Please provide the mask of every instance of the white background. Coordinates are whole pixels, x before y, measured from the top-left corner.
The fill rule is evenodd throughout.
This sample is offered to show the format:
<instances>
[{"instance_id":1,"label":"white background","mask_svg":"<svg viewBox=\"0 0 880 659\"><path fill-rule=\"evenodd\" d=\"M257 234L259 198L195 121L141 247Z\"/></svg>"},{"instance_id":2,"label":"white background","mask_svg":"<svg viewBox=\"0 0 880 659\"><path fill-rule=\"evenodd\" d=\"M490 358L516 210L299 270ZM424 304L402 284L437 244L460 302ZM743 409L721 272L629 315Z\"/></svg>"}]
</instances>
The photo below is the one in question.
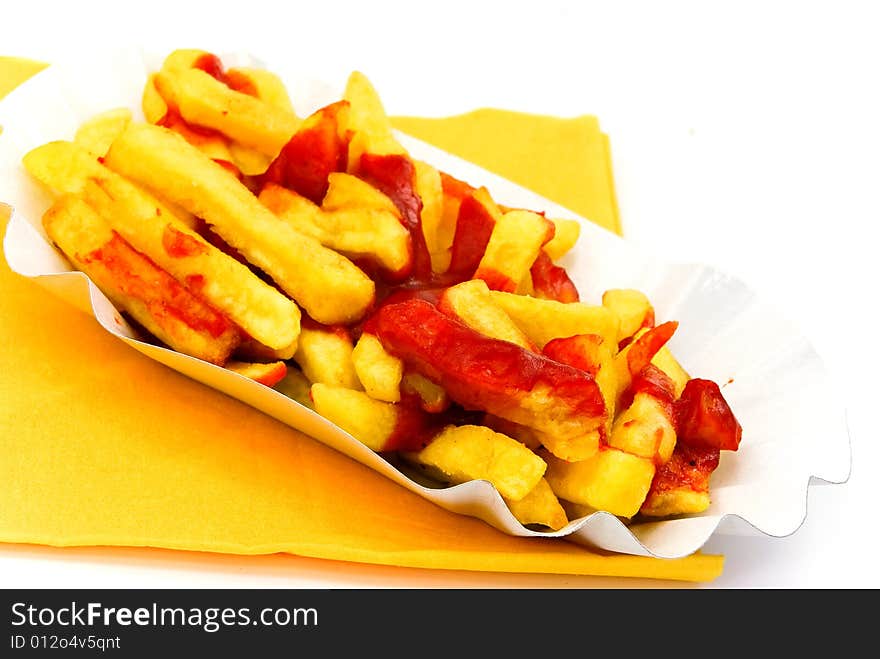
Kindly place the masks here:
<instances>
[{"instance_id":1,"label":"white background","mask_svg":"<svg viewBox=\"0 0 880 659\"><path fill-rule=\"evenodd\" d=\"M268 63L294 61L328 81L342 81L351 69L363 70L376 85L390 114L441 116L487 106L564 116L596 114L609 137L625 236L675 260L710 262L746 280L802 327L826 360L849 404L854 468L848 484L811 487L806 523L790 538L713 536L704 550L726 554L725 574L705 587L879 587L875 471L880 465L876 421L878 389L877 288L880 278L877 225L880 220L879 40L871 3L721 3L443 2L207 2L31 2L4 6L0 55L23 55L54 62L75 50L132 43L149 45L151 50L196 47L220 51L249 50ZM0 583L4 587L594 587L667 587L674 584L635 580L432 571L349 564L287 556L249 558L141 549L58 549L0 545Z\"/></svg>"}]
</instances>

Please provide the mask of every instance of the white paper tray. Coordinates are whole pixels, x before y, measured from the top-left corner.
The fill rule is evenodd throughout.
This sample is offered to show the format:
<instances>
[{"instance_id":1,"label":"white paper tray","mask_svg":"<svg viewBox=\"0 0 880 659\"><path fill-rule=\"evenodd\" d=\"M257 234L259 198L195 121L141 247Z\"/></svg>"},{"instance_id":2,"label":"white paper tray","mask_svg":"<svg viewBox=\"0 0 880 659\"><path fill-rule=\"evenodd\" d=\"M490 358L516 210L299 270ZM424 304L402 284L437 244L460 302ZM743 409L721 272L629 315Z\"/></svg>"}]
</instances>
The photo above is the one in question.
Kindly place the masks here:
<instances>
[{"instance_id":1,"label":"white paper tray","mask_svg":"<svg viewBox=\"0 0 880 659\"><path fill-rule=\"evenodd\" d=\"M139 103L146 74L159 66L162 55L135 50L85 54L47 68L0 103L0 200L14 207L4 241L5 255L11 268L97 318L106 330L150 357L186 375L237 398L347 454L446 509L478 517L512 535L561 537L610 551L670 558L684 556L700 548L717 529L785 536L795 532L807 515L807 490L813 477L831 483L846 482L851 467L850 447L844 407L819 356L802 333L774 311L772 301L762 301L745 284L706 265L668 264L550 201L478 167L403 134L401 141L411 154L459 178L488 188L499 203L545 211L549 216L575 218L583 223L579 244L564 262L584 301L598 303L604 289L629 287L644 291L654 303L658 321L677 319L681 325L669 345L689 373L725 384L724 394L745 430L739 452L722 452L720 465L711 478L712 505L702 515L624 526L616 517L602 512L576 520L557 532L538 532L525 528L511 514L491 484L481 480L439 490L420 485L322 417L285 396L227 370L138 340L130 327L118 325L112 305L84 274L72 271L46 239L39 222L51 199L24 172L20 159L29 149L54 139L71 139L78 125L89 115L123 105L141 117ZM274 63L269 67L285 80L298 113L302 115L340 98L344 80L333 86ZM255 63L245 56L221 54L226 63Z\"/></svg>"}]
</instances>

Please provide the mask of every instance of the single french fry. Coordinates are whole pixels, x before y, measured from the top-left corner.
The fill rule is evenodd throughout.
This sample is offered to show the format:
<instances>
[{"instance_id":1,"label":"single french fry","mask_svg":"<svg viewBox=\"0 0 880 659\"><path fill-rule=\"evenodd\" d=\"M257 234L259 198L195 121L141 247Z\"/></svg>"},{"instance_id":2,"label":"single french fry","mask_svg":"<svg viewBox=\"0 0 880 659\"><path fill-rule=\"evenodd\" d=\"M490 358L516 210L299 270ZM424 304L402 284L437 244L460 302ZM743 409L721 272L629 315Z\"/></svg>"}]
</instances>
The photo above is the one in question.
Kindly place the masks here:
<instances>
[{"instance_id":1,"label":"single french fry","mask_svg":"<svg viewBox=\"0 0 880 659\"><path fill-rule=\"evenodd\" d=\"M445 427L422 451L405 453L405 458L425 468L430 473L438 472L446 479L454 483L483 479L492 483L504 498L518 502L537 486L546 469L544 461L518 441L483 426L466 425Z\"/></svg>"},{"instance_id":2,"label":"single french fry","mask_svg":"<svg viewBox=\"0 0 880 659\"><path fill-rule=\"evenodd\" d=\"M548 527L555 531L560 529L568 523L568 519L566 513L546 479L542 478L537 485L525 496L517 501L504 499L514 517L524 525L539 525Z\"/></svg>"},{"instance_id":3,"label":"single french fry","mask_svg":"<svg viewBox=\"0 0 880 659\"><path fill-rule=\"evenodd\" d=\"M261 99L232 89L204 71L194 68L186 68L178 71L161 71L154 77L154 83L161 96L170 104L177 108L181 115L188 123L213 129L244 145L258 150L271 157L275 157L295 132L300 122L299 118L291 112L275 106Z\"/></svg>"},{"instance_id":4,"label":"single french fry","mask_svg":"<svg viewBox=\"0 0 880 659\"><path fill-rule=\"evenodd\" d=\"M105 220L82 200L72 195L66 195L59 198L43 216L43 224L49 236L76 268L88 275L118 309L127 313L158 339L175 350L217 364L223 364L240 341L239 331L228 318L190 293L174 279L133 248L113 230Z\"/></svg>"},{"instance_id":5,"label":"single french fry","mask_svg":"<svg viewBox=\"0 0 880 659\"><path fill-rule=\"evenodd\" d=\"M400 383L400 390L402 394L409 394L418 396L420 408L426 412L433 413L443 412L450 407L451 401L445 390L439 385L433 382L419 373L410 371L405 373Z\"/></svg>"},{"instance_id":6,"label":"single french fry","mask_svg":"<svg viewBox=\"0 0 880 659\"><path fill-rule=\"evenodd\" d=\"M444 249L440 246L438 235L443 217L443 192L441 176L438 170L426 162L414 160L416 176L416 192L422 201L421 222L425 243L432 260L432 271L436 272L439 265L434 263L435 259L434 254L440 253Z\"/></svg>"},{"instance_id":7,"label":"single french fry","mask_svg":"<svg viewBox=\"0 0 880 659\"><path fill-rule=\"evenodd\" d=\"M343 256L323 246L315 239L298 232L270 211L240 182L177 134L157 126L131 124L115 141L104 160L108 166L179 204L211 225L218 235L255 265L263 270L317 321L326 324L349 323L359 319L374 299L375 285L361 270Z\"/></svg>"},{"instance_id":8,"label":"single french fry","mask_svg":"<svg viewBox=\"0 0 880 659\"><path fill-rule=\"evenodd\" d=\"M382 210L391 213L399 220L400 212L392 200L376 188L360 178L344 172L333 172L328 175L328 188L320 206L326 211L356 208Z\"/></svg>"},{"instance_id":9,"label":"single french fry","mask_svg":"<svg viewBox=\"0 0 880 659\"><path fill-rule=\"evenodd\" d=\"M349 145L348 160L349 172L357 169L362 153L368 153L377 155L406 154L405 150L394 137L392 127L378 94L370 81L363 73L356 71L349 76L343 98L350 103L349 127L352 132L352 138Z\"/></svg>"},{"instance_id":10,"label":"single french fry","mask_svg":"<svg viewBox=\"0 0 880 659\"><path fill-rule=\"evenodd\" d=\"M552 236L553 226L546 218L534 212L519 210L512 210L502 215L495 225L488 243L474 275L474 279L484 279L491 289L513 293L522 279L526 275L540 252L542 246Z\"/></svg>"},{"instance_id":11,"label":"single french fry","mask_svg":"<svg viewBox=\"0 0 880 659\"><path fill-rule=\"evenodd\" d=\"M262 204L300 233L313 237L322 244L355 259L371 259L393 274L407 267L411 260L411 251L409 234L394 214L384 210L368 208L342 208L335 210L325 210L295 192L274 184L269 184L260 192L259 199Z\"/></svg>"},{"instance_id":12,"label":"single french fry","mask_svg":"<svg viewBox=\"0 0 880 659\"><path fill-rule=\"evenodd\" d=\"M616 344L619 326L619 320L613 312L601 306L593 306L578 302L564 303L497 291L491 291L492 298L512 319L533 343L542 349L550 340L582 334L596 334L611 344Z\"/></svg>"},{"instance_id":13,"label":"single french fry","mask_svg":"<svg viewBox=\"0 0 880 659\"><path fill-rule=\"evenodd\" d=\"M354 348L351 357L357 377L367 394L373 398L389 402L400 402L400 385L403 375L403 364L400 360L386 352L377 338L373 335L365 332L361 336Z\"/></svg>"},{"instance_id":14,"label":"single french fry","mask_svg":"<svg viewBox=\"0 0 880 659\"><path fill-rule=\"evenodd\" d=\"M352 360L353 346L351 336L344 327L314 327L307 325L302 328L294 359L311 382L344 387L348 389L362 389Z\"/></svg>"},{"instance_id":15,"label":"single french fry","mask_svg":"<svg viewBox=\"0 0 880 659\"><path fill-rule=\"evenodd\" d=\"M119 135L132 118L131 111L127 108L118 108L94 116L80 125L74 137L74 142L82 147L95 157L103 157L106 153L114 139Z\"/></svg>"},{"instance_id":16,"label":"single french fry","mask_svg":"<svg viewBox=\"0 0 880 659\"><path fill-rule=\"evenodd\" d=\"M440 297L439 306L441 311L454 316L473 329L488 337L508 341L533 352L535 347L501 307L495 303L485 282L479 279L466 281L446 289Z\"/></svg>"},{"instance_id":17,"label":"single french fry","mask_svg":"<svg viewBox=\"0 0 880 659\"><path fill-rule=\"evenodd\" d=\"M542 448L538 453L548 464L546 479L558 497L624 517L631 517L638 512L650 488L656 467L652 461L611 448L603 448L593 458L575 462L570 462L557 458Z\"/></svg>"},{"instance_id":18,"label":"single french fry","mask_svg":"<svg viewBox=\"0 0 880 659\"><path fill-rule=\"evenodd\" d=\"M579 238L581 227L579 222L575 220L565 219L559 219L547 218L555 225L555 230L553 238L542 247L552 261L556 261L570 251L574 246Z\"/></svg>"}]
</instances>

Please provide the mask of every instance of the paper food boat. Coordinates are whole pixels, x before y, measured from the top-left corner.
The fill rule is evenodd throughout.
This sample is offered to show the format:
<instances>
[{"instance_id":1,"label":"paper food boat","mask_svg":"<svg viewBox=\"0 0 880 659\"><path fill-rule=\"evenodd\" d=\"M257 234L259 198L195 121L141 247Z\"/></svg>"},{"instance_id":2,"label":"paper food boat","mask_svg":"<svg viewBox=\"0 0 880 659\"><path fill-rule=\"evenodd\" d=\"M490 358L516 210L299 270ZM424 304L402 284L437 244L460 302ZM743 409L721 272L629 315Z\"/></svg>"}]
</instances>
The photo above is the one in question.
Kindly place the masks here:
<instances>
[{"instance_id":1,"label":"paper food boat","mask_svg":"<svg viewBox=\"0 0 880 659\"><path fill-rule=\"evenodd\" d=\"M500 204L546 211L549 216L579 219L583 225L579 243L563 262L586 302L598 302L604 289L634 287L649 295L659 318L681 322L669 346L690 373L726 384L724 394L745 430L738 453L724 452L711 481L712 505L701 514L627 526L610 514L600 512L573 521L556 533L526 529L511 515L497 491L485 480L444 488L423 486L325 419L282 394L222 368L139 340L132 329L113 320L119 314L83 273L75 272L47 241L40 220L51 199L24 171L20 158L30 149L54 139L72 139L78 125L90 115L116 107L128 107L141 118L140 99L146 74L159 68L162 56L135 50L80 56L44 70L0 103L0 199L14 208L3 243L9 266L97 319L106 330L148 356L188 376L239 399L337 449L448 510L480 518L506 533L522 536L560 537L611 551L671 558L687 555L701 547L716 530L785 536L797 530L807 515L807 490L813 478L839 484L848 478L851 458L845 410L822 362L806 338L743 283L707 265L666 264L560 206L476 166L405 135L399 137L411 154L461 179L487 187ZM340 98L344 80L336 87L272 64L270 68L282 77L301 116ZM248 57L223 54L229 65L254 64Z\"/></svg>"}]
</instances>

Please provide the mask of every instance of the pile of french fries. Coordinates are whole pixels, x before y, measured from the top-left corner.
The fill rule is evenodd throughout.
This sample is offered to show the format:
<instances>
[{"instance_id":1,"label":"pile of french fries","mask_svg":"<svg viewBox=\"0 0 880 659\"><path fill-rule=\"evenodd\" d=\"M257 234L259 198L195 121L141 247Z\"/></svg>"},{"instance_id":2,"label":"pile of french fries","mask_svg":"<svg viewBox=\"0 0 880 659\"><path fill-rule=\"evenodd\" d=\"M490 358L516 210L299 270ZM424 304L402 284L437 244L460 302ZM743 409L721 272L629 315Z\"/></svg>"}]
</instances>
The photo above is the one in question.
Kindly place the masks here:
<instances>
[{"instance_id":1,"label":"pile of french fries","mask_svg":"<svg viewBox=\"0 0 880 659\"><path fill-rule=\"evenodd\" d=\"M673 321L657 324L649 298L637 290L609 290L594 304L581 303L576 286L558 262L579 239L579 222L497 204L485 187L475 187L410 156L395 137L378 95L364 74L351 73L342 99L302 119L296 114L281 79L264 69L226 69L216 56L200 50L177 50L146 81L142 101L145 122L118 108L89 119L71 140L46 143L23 157L27 172L52 192L54 201L43 217L45 232L76 268L84 272L134 324L163 345L275 387L310 407L377 452L398 458L447 485L482 478L492 483L523 526L557 530L572 520L602 509L627 521L701 512L710 505L709 480L723 450L737 450L742 430L715 382L690 377L666 346L678 325Z\"/></svg>"}]
</instances>

